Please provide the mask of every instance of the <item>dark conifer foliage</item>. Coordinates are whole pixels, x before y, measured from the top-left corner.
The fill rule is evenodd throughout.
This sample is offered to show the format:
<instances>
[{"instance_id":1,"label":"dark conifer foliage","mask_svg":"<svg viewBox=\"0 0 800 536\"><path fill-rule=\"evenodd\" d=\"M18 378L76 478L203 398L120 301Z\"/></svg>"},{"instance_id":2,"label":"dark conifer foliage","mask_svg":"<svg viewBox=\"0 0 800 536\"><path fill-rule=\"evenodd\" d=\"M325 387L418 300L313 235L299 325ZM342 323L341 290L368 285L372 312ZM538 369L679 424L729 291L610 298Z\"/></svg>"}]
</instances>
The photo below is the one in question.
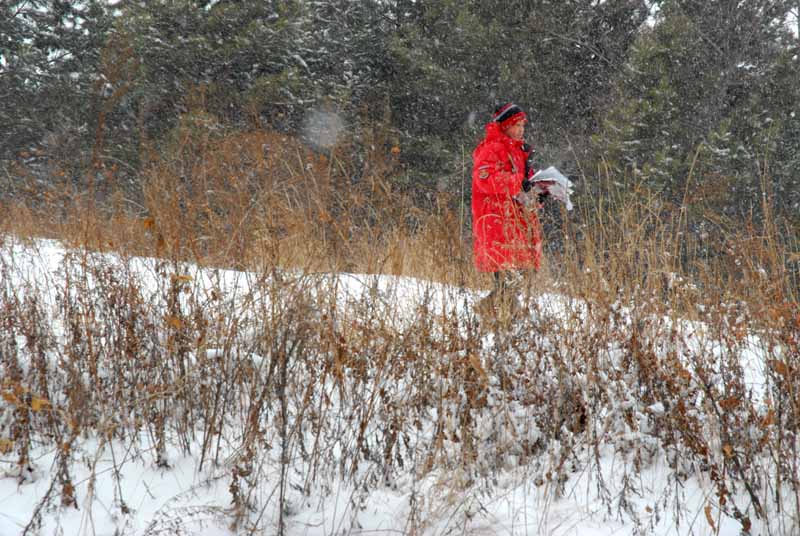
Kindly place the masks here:
<instances>
[{"instance_id":1,"label":"dark conifer foliage","mask_svg":"<svg viewBox=\"0 0 800 536\"><path fill-rule=\"evenodd\" d=\"M201 112L228 129L266 128L302 135L316 112L331 113L357 144L363 132L380 130L399 152L405 182L416 189L459 189L471 150L498 101L517 101L530 115L529 138L538 151L538 165L556 164L569 174L595 171L600 163L620 178L630 177L678 202L691 170L699 181L719 181L711 207L731 216L749 211L766 175L778 206L789 215L800 204L800 121L798 3L790 0L747 0L735 3L688 0L458 0L265 0L174 0L102 2L96 1L12 0L0 3L0 161L8 178L11 164L36 157L67 161L75 171L107 158L121 163L134 181L144 145L159 147L185 114Z\"/></svg>"},{"instance_id":2,"label":"dark conifer foliage","mask_svg":"<svg viewBox=\"0 0 800 536\"><path fill-rule=\"evenodd\" d=\"M91 117L87 112L92 106L92 92L98 81L98 66L101 52L111 21L104 2L89 1L79 2L35 0L9 0L0 3L0 161L6 161L35 146L49 143L51 149L66 146L74 150L82 146L83 135L90 130ZM67 155L55 153L49 156L58 157Z\"/></svg>"},{"instance_id":3,"label":"dark conifer foliage","mask_svg":"<svg viewBox=\"0 0 800 536\"><path fill-rule=\"evenodd\" d=\"M626 67L626 73L616 81L615 101L604 116L605 127L597 138L599 151L616 163L642 177L649 184L677 202L684 195L689 177L717 191L710 203L728 215L748 213L760 204L761 181L767 173L776 185L794 180L779 153L786 150L796 124L797 93L795 80L800 79L795 40L786 24L791 7L788 2L745 1L738 4L676 0L659 2L660 8L653 25L639 36ZM778 201L783 204L795 194L780 186Z\"/></svg>"}]
</instances>

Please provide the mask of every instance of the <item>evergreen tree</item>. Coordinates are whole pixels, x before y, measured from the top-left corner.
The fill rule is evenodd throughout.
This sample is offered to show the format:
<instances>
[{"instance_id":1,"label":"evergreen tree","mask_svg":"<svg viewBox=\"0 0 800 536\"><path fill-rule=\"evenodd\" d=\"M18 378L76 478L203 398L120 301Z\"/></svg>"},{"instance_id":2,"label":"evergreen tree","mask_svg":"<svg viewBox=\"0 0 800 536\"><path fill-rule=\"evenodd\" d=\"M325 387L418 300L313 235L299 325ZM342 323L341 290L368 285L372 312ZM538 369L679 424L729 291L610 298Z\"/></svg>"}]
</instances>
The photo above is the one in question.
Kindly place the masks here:
<instances>
[{"instance_id":1,"label":"evergreen tree","mask_svg":"<svg viewBox=\"0 0 800 536\"><path fill-rule=\"evenodd\" d=\"M394 114L402 129L418 142L414 163L429 169L431 173L458 173L461 167L461 147L471 147L481 134L483 124L490 119L492 109L502 101L514 101L528 109L531 120L530 133L537 145L546 147L542 162L550 162L565 156L568 139L579 139L595 128L599 121L598 112L608 93L608 89L626 61L630 47L649 11L641 0L619 0L600 3L584 0L553 1L541 0L520 0L512 2L483 0L454 2L418 2L417 18L396 33L393 49L396 65L392 99Z\"/></svg>"},{"instance_id":2,"label":"evergreen tree","mask_svg":"<svg viewBox=\"0 0 800 536\"><path fill-rule=\"evenodd\" d=\"M35 149L44 158L71 158L91 141L92 128L90 114L87 105L97 83L101 48L110 24L110 17L103 2L89 1L79 2L32 0L13 0L0 3L0 160L6 160Z\"/></svg>"},{"instance_id":3,"label":"evergreen tree","mask_svg":"<svg viewBox=\"0 0 800 536\"><path fill-rule=\"evenodd\" d=\"M430 173L431 183L460 168L462 155L460 145L472 145L498 96L494 94L502 62L497 58L498 42L503 36L500 22L482 20L475 12L475 6L480 3L445 0L441 2L421 2L415 19L407 18L399 24L391 45L393 68L391 74L391 110L397 126L405 136L404 143L406 160L419 171Z\"/></svg>"},{"instance_id":4,"label":"evergreen tree","mask_svg":"<svg viewBox=\"0 0 800 536\"><path fill-rule=\"evenodd\" d=\"M314 77L309 81L315 86L317 99L330 99L339 106L357 110L361 105L383 100L389 90L387 83L391 72L391 64L388 47L389 41L388 37L395 27L388 7L373 0L354 2L347 0L314 1L309 7L311 43L307 44L314 51L307 60Z\"/></svg>"},{"instance_id":5,"label":"evergreen tree","mask_svg":"<svg viewBox=\"0 0 800 536\"><path fill-rule=\"evenodd\" d=\"M113 158L135 173L142 134L154 144L164 139L184 113L201 109L223 124L239 127L263 125L300 134L317 111L333 111L358 145L373 142L364 127L380 126L400 148L410 182L454 191L469 169L469 154L496 104L511 100L525 107L531 119L527 135L539 151L539 165L556 164L568 173L577 170L571 161L592 135L596 157L626 170L679 201L691 169L695 183L704 187L703 202L735 215L757 205L763 177L786 211L800 204L800 132L798 38L787 30L798 0L745 0L736 4L693 0L436 0L162 0L110 4L97 1L13 0L0 3L0 160L7 161L33 149L53 160L72 161L77 166Z\"/></svg>"},{"instance_id":6,"label":"evergreen tree","mask_svg":"<svg viewBox=\"0 0 800 536\"><path fill-rule=\"evenodd\" d=\"M203 93L209 111L228 121L239 122L247 119L247 115L258 116L281 126L291 125L298 108L307 101L311 92L306 82L313 77L307 61L317 53L305 47L310 38L301 1L224 1L218 2L179 0L127 4L118 29L130 37L141 69L131 112L144 120L150 137L157 137L173 124L176 117L186 110L186 95L197 90Z\"/></svg>"},{"instance_id":7,"label":"evergreen tree","mask_svg":"<svg viewBox=\"0 0 800 536\"><path fill-rule=\"evenodd\" d=\"M774 154L776 134L775 119L784 112L774 100L777 94L789 95L788 79L776 69L789 52L789 37L784 26L790 3L749 0L735 4L702 2L690 0L667 0L662 2L655 26L640 37L625 71L618 79L614 105L610 108L602 134L596 140L601 154L640 176L677 202L681 201L686 189L686 180L694 179L692 189L701 191L697 199L733 214L757 206L764 156ZM776 93L776 87L783 87L784 91Z\"/></svg>"}]
</instances>

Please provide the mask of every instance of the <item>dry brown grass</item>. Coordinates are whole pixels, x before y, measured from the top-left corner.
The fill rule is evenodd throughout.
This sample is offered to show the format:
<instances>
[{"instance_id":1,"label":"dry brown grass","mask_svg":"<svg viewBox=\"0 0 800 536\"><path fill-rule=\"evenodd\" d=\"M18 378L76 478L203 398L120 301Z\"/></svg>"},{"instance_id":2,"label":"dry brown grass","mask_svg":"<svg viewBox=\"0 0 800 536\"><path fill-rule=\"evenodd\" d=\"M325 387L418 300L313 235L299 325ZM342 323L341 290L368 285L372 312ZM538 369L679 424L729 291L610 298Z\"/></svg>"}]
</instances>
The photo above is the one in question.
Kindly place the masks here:
<instances>
[{"instance_id":1,"label":"dry brown grass","mask_svg":"<svg viewBox=\"0 0 800 536\"><path fill-rule=\"evenodd\" d=\"M211 119L201 115L186 117L167 147L150 155L138 179L141 189L136 197L108 185L100 195L83 192L51 192L33 207L27 202L4 203L3 231L22 237L50 236L95 249L191 261L204 265L255 269L270 264L316 271L346 271L418 276L464 283L472 280L469 255L469 239L448 202L448 196L439 193L433 212L423 211L393 182L398 169L397 156L378 139L361 163L347 155L351 148L346 141L328 154L315 153L295 138L269 131L218 133ZM107 183L114 185L114 177L109 173Z\"/></svg>"}]
</instances>

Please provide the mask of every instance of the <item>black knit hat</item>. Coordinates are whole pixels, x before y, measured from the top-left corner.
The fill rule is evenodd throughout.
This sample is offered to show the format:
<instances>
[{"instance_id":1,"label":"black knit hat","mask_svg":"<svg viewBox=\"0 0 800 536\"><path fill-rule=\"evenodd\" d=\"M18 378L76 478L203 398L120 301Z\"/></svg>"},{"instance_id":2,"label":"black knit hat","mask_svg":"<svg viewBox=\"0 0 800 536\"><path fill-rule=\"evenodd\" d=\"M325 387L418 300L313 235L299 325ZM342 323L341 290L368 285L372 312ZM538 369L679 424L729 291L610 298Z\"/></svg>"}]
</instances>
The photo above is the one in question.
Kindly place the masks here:
<instances>
[{"instance_id":1,"label":"black knit hat","mask_svg":"<svg viewBox=\"0 0 800 536\"><path fill-rule=\"evenodd\" d=\"M496 108L496 109L493 115L493 121L499 123L503 129L521 120L527 120L527 117L525 113L518 105L511 103L506 103Z\"/></svg>"}]
</instances>

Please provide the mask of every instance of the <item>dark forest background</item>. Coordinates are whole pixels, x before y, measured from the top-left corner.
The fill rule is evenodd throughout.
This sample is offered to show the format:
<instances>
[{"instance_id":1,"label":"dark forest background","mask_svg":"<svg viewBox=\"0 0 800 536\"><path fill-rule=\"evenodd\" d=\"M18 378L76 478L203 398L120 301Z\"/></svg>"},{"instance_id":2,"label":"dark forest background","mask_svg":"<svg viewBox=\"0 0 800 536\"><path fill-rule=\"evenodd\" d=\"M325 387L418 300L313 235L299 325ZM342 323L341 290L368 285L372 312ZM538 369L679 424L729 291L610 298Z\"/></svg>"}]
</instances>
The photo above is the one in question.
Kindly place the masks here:
<instances>
[{"instance_id":1,"label":"dark forest background","mask_svg":"<svg viewBox=\"0 0 800 536\"><path fill-rule=\"evenodd\" d=\"M151 153L174 151L178 132L188 124L222 138L259 129L293 136L324 156L345 146L350 165L337 188L351 188L364 178L376 152L388 155L385 179L412 196L423 211L444 199L462 207L469 194L470 154L496 104L512 100L526 109L531 120L527 135L537 151L537 166L554 165L576 179L578 205L602 204L610 183L623 195L648 197L665 216L680 210L699 237L718 221L758 223L768 210L782 229L793 230L800 222L800 42L797 35L800 1L590 0L363 0L258 0L109 2L83 1L6 0L0 3L0 191L3 201L35 205L62 191L91 192L92 202L104 203L110 192L123 192L131 207L142 205L141 178Z\"/></svg>"}]
</instances>

